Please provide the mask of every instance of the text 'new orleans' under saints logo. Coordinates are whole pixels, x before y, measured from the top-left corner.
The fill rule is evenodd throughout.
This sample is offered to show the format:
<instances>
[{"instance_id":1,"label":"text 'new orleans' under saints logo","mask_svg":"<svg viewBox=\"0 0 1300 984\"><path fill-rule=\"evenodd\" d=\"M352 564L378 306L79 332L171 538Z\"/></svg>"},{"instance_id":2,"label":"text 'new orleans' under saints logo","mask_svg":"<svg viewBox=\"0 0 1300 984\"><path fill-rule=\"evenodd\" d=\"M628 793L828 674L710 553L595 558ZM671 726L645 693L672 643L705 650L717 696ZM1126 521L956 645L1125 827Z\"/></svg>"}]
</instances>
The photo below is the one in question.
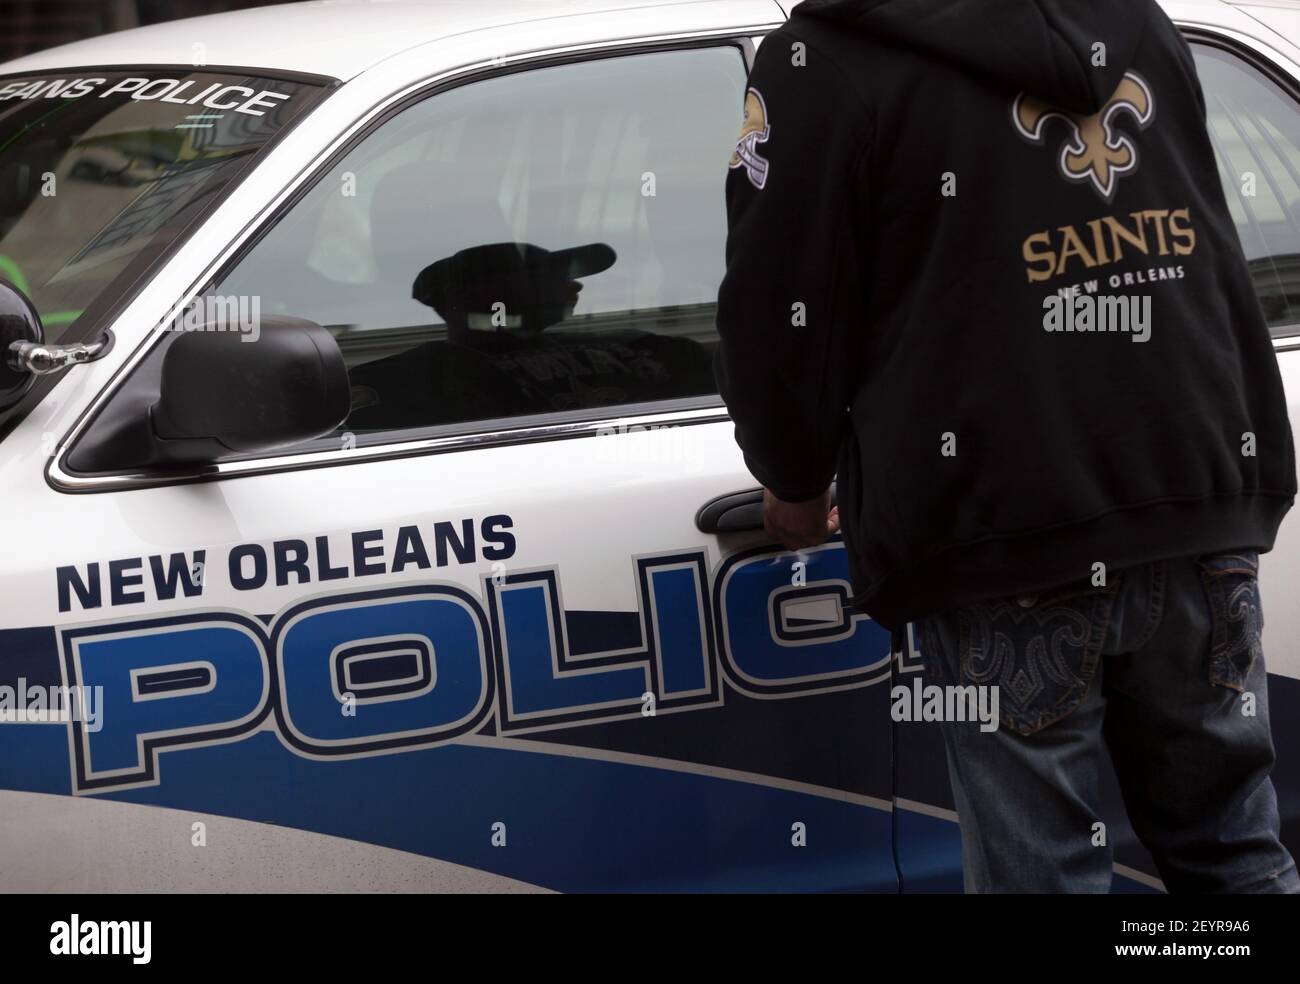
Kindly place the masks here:
<instances>
[{"instance_id":1,"label":"text 'new orleans' under saints logo","mask_svg":"<svg viewBox=\"0 0 1300 984\"><path fill-rule=\"evenodd\" d=\"M1126 73L1113 95L1097 113L1087 116L1057 108L1024 93L1016 98L1013 108L1013 121L1020 135L1036 145L1043 144L1047 123L1053 119L1062 119L1070 128L1071 134L1061 151L1058 164L1062 176L1073 182L1089 181L1102 198L1109 202L1115 193L1119 176L1137 170L1139 153L1132 141L1113 126L1120 112L1128 112L1143 130L1154 119L1155 103L1150 87L1139 75L1131 71Z\"/></svg>"},{"instance_id":2,"label":"text 'new orleans' under saints logo","mask_svg":"<svg viewBox=\"0 0 1300 984\"><path fill-rule=\"evenodd\" d=\"M758 153L757 144L767 141L771 135L765 103L757 89L749 88L746 94L743 125L736 148L731 157L730 168L744 167L752 184L760 190L764 187L768 175L769 161Z\"/></svg>"}]
</instances>

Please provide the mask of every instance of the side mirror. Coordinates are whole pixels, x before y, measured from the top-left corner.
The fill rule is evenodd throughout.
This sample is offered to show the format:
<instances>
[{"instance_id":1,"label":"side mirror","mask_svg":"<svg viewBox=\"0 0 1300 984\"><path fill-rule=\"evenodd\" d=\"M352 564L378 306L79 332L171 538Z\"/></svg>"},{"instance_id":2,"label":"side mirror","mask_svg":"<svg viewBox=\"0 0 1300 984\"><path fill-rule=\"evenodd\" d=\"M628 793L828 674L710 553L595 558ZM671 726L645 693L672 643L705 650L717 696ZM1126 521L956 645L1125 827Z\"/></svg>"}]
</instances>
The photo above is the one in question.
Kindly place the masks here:
<instances>
[{"instance_id":1,"label":"side mirror","mask_svg":"<svg viewBox=\"0 0 1300 984\"><path fill-rule=\"evenodd\" d=\"M298 318L262 316L257 331L213 330L176 331L159 345L101 411L69 453L65 464L72 473L92 474L185 465L206 465L238 453L258 452L326 436L347 418L351 405L349 377L341 351L331 333L316 323Z\"/></svg>"},{"instance_id":2,"label":"side mirror","mask_svg":"<svg viewBox=\"0 0 1300 984\"><path fill-rule=\"evenodd\" d=\"M184 333L172 342L162 360L158 400L149 411L161 461L209 461L226 453L259 452L322 437L337 428L350 412L350 387L347 369L337 342L327 330L314 322L290 317L262 317L258 333L196 330Z\"/></svg>"},{"instance_id":3,"label":"side mirror","mask_svg":"<svg viewBox=\"0 0 1300 984\"><path fill-rule=\"evenodd\" d=\"M28 344L39 345L43 342L44 333L39 314L24 293L7 281L0 280L0 411L20 401L35 383L36 376L12 350Z\"/></svg>"}]
</instances>

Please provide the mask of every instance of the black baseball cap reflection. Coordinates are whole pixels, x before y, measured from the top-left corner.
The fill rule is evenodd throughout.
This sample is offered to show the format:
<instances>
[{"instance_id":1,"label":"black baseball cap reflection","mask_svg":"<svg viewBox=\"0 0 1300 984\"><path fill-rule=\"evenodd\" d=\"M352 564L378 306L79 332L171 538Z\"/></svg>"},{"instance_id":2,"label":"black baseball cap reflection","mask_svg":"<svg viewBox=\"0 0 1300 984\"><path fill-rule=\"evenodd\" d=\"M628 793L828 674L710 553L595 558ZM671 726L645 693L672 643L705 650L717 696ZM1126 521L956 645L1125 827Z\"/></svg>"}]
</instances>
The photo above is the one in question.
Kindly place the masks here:
<instances>
[{"instance_id":1,"label":"black baseball cap reflection","mask_svg":"<svg viewBox=\"0 0 1300 984\"><path fill-rule=\"evenodd\" d=\"M554 252L528 243L506 242L469 247L423 269L414 281L412 297L434 309L443 319L452 333L478 328L508 330L512 333L536 334L568 317L575 308L582 286L577 279L605 271L615 263L617 256L612 247L599 242Z\"/></svg>"}]
</instances>

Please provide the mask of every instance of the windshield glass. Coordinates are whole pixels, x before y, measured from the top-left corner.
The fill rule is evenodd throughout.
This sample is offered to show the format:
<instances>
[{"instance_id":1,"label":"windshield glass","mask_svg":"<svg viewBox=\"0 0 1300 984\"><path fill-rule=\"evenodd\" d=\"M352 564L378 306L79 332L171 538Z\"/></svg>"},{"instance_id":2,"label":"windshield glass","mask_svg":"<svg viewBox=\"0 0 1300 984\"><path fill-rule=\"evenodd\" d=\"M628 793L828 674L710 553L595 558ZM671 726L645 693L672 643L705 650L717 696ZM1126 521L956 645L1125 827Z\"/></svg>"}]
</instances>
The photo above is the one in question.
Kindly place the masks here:
<instances>
[{"instance_id":1,"label":"windshield glass","mask_svg":"<svg viewBox=\"0 0 1300 984\"><path fill-rule=\"evenodd\" d=\"M86 71L44 76L0 78L0 276L25 292L42 316L47 342L62 343L85 340L129 293L161 255L204 215L259 150L322 96L324 81L286 80L195 70ZM0 415L0 437L19 410L32 404L35 391L22 405Z\"/></svg>"}]
</instances>

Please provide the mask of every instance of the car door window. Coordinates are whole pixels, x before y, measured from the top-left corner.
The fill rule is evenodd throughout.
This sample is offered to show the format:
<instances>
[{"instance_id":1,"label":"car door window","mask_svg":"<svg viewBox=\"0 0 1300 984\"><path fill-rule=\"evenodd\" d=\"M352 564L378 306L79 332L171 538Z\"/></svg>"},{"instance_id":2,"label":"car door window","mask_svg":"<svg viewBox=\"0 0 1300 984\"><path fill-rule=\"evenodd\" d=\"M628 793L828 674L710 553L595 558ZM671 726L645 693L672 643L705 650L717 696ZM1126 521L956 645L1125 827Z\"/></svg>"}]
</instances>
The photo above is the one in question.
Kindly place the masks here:
<instances>
[{"instance_id":1,"label":"car door window","mask_svg":"<svg viewBox=\"0 0 1300 984\"><path fill-rule=\"evenodd\" d=\"M1207 125L1216 154L1230 212L1236 224L1255 288L1269 326L1275 336L1300 334L1300 112L1294 99L1259 71L1234 54L1207 44L1194 44L1193 50L1207 105Z\"/></svg>"},{"instance_id":2,"label":"car door window","mask_svg":"<svg viewBox=\"0 0 1300 984\"><path fill-rule=\"evenodd\" d=\"M428 98L390 119L344 157L215 287L216 295L256 298L262 313L305 317L331 328L344 352L352 381L353 407L344 429L360 435L543 415L608 415L608 408L704 397L713 393L714 307L724 264L726 159L743 96L747 68L739 47L725 46L626 55L522 71L478 81Z\"/></svg>"}]
</instances>

